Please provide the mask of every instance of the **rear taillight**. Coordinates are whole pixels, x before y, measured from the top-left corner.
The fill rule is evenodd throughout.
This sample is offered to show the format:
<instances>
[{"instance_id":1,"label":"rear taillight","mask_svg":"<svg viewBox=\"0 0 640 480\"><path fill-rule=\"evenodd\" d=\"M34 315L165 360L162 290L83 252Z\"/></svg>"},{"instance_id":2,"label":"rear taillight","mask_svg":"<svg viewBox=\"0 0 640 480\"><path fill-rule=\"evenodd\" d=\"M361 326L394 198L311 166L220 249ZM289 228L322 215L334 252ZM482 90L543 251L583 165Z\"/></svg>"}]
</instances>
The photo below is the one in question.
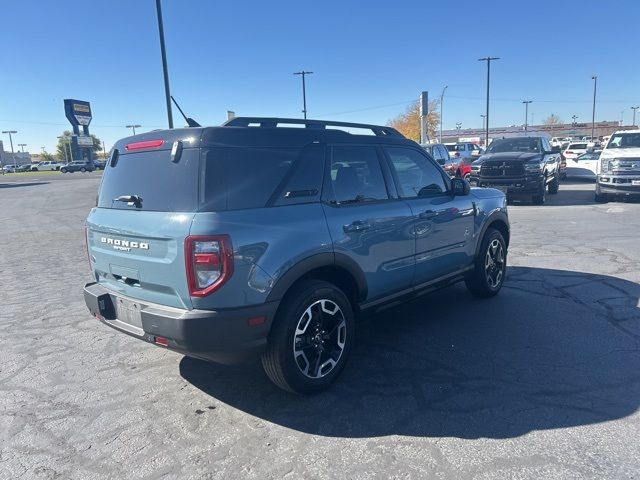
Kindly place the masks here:
<instances>
[{"instance_id":1,"label":"rear taillight","mask_svg":"<svg viewBox=\"0 0 640 480\"><path fill-rule=\"evenodd\" d=\"M185 239L185 260L190 296L201 297L209 295L225 283L233 273L233 251L230 237L226 235L218 235L216 236L190 236Z\"/></svg>"}]
</instances>

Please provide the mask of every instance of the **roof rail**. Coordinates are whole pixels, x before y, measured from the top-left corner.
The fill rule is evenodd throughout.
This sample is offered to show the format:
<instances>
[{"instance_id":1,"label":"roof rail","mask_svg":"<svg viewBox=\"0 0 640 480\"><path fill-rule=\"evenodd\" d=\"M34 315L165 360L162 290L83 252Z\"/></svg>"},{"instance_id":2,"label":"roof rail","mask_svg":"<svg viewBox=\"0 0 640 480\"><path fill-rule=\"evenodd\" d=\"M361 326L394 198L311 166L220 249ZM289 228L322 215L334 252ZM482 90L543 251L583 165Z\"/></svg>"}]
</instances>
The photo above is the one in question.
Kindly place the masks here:
<instances>
[{"instance_id":1,"label":"roof rail","mask_svg":"<svg viewBox=\"0 0 640 480\"><path fill-rule=\"evenodd\" d=\"M401 133L392 127L364 124L334 121L283 118L261 117L236 117L225 122L222 126L234 126L245 127L254 126L251 124L257 124L257 126L265 128L275 128L282 124L299 124L304 125L308 129L317 129L324 130L328 127L340 127L364 129L372 131L374 135L379 136L399 137L404 138Z\"/></svg>"}]
</instances>

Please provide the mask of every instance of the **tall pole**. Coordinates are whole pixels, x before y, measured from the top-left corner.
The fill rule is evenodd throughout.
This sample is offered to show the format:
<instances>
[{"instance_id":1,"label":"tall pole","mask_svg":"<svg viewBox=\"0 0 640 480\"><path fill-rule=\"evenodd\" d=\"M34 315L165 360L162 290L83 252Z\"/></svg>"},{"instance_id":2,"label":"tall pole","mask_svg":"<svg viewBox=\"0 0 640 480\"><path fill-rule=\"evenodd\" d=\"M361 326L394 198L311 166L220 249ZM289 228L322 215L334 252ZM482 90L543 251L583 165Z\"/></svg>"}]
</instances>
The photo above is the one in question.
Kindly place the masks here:
<instances>
[{"instance_id":1,"label":"tall pole","mask_svg":"<svg viewBox=\"0 0 640 480\"><path fill-rule=\"evenodd\" d=\"M66 137L68 142L70 158L70 161L73 162L73 155L71 141L71 137Z\"/></svg>"},{"instance_id":2,"label":"tall pole","mask_svg":"<svg viewBox=\"0 0 640 480\"><path fill-rule=\"evenodd\" d=\"M592 124L591 141L595 140L594 139L595 127L595 116L596 102L597 80L597 75L595 75L591 77L594 80L593 97L592 122Z\"/></svg>"},{"instance_id":3,"label":"tall pole","mask_svg":"<svg viewBox=\"0 0 640 480\"><path fill-rule=\"evenodd\" d=\"M23 154L24 152L24 147L28 145L26 144L22 143L17 145L20 147L21 147L21 150Z\"/></svg>"},{"instance_id":4,"label":"tall pole","mask_svg":"<svg viewBox=\"0 0 640 480\"><path fill-rule=\"evenodd\" d=\"M631 107L632 111L633 109L633 121L632 126L636 126L636 109L637 111L640 107L640 106Z\"/></svg>"},{"instance_id":5,"label":"tall pole","mask_svg":"<svg viewBox=\"0 0 640 480\"><path fill-rule=\"evenodd\" d=\"M170 129L173 129L173 120L172 116L170 88L169 85L168 69L166 55L162 13L161 4L161 0L156 0L157 18L160 41L161 52L163 67L164 82L165 92L168 123Z\"/></svg>"},{"instance_id":6,"label":"tall pole","mask_svg":"<svg viewBox=\"0 0 640 480\"><path fill-rule=\"evenodd\" d=\"M490 91L490 65L492 60L499 60L499 57L492 57L488 56L477 60L480 61L487 61L487 73L486 96L486 108L485 131L485 148L489 143L489 119Z\"/></svg>"},{"instance_id":7,"label":"tall pole","mask_svg":"<svg viewBox=\"0 0 640 480\"><path fill-rule=\"evenodd\" d=\"M521 103L525 104L525 127L524 129L526 137L528 130L528 107L531 102L532 104L532 101L528 100L526 100Z\"/></svg>"},{"instance_id":8,"label":"tall pole","mask_svg":"<svg viewBox=\"0 0 640 480\"><path fill-rule=\"evenodd\" d=\"M439 142L442 143L443 119L443 101L445 92L448 87L448 85L446 85L443 89L440 99L440 137Z\"/></svg>"},{"instance_id":9,"label":"tall pole","mask_svg":"<svg viewBox=\"0 0 640 480\"><path fill-rule=\"evenodd\" d=\"M306 75L310 74L314 74L313 73L312 71L306 71L302 70L302 71L292 73L295 75L299 75L302 77L302 81L303 103L303 108L302 112L304 116L304 119L307 119L306 95L306 83L305 79Z\"/></svg>"},{"instance_id":10,"label":"tall pole","mask_svg":"<svg viewBox=\"0 0 640 480\"><path fill-rule=\"evenodd\" d=\"M136 133L136 128L140 128L142 126L138 124L132 124L130 125L126 125L125 128L131 128L134 136Z\"/></svg>"},{"instance_id":11,"label":"tall pole","mask_svg":"<svg viewBox=\"0 0 640 480\"><path fill-rule=\"evenodd\" d=\"M573 126L575 127L577 124L576 120L578 117L578 116L574 114L572 117L573 121Z\"/></svg>"},{"instance_id":12,"label":"tall pole","mask_svg":"<svg viewBox=\"0 0 640 480\"><path fill-rule=\"evenodd\" d=\"M2 131L3 134L9 134L10 142L12 157L14 167L15 169L16 163L13 144L12 139L12 134L18 133L16 132L18 131L10 130L12 131L6 130L8 131Z\"/></svg>"},{"instance_id":13,"label":"tall pole","mask_svg":"<svg viewBox=\"0 0 640 480\"><path fill-rule=\"evenodd\" d=\"M480 115L482 119L482 129L484 132L485 128L485 123L486 115L482 114Z\"/></svg>"},{"instance_id":14,"label":"tall pole","mask_svg":"<svg viewBox=\"0 0 640 480\"><path fill-rule=\"evenodd\" d=\"M63 136L58 136L57 138L62 141L63 152L64 152L65 163L68 163L67 151L65 139L67 138Z\"/></svg>"}]
</instances>

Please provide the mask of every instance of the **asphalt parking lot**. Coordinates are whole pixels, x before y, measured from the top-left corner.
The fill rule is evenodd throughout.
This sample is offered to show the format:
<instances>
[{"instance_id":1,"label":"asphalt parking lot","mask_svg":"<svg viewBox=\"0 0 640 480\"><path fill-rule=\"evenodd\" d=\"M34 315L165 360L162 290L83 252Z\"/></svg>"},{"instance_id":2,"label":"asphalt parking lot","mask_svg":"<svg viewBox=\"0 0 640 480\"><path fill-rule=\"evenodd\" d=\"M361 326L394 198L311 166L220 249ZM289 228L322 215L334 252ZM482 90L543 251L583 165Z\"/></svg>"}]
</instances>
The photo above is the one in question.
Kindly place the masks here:
<instances>
[{"instance_id":1,"label":"asphalt parking lot","mask_svg":"<svg viewBox=\"0 0 640 480\"><path fill-rule=\"evenodd\" d=\"M594 204L592 182L565 183L545 206L510 205L512 232L507 283L498 298L476 301L460 285L382 313L358 327L359 342L342 377L330 391L314 397L296 397L280 391L268 381L257 364L226 368L198 361L141 342L107 328L89 316L82 299L82 286L89 276L84 240L84 220L95 199L100 174L0 178L0 478L258 478L438 478L445 479L534 478L539 479L640 478L640 203Z\"/></svg>"}]
</instances>

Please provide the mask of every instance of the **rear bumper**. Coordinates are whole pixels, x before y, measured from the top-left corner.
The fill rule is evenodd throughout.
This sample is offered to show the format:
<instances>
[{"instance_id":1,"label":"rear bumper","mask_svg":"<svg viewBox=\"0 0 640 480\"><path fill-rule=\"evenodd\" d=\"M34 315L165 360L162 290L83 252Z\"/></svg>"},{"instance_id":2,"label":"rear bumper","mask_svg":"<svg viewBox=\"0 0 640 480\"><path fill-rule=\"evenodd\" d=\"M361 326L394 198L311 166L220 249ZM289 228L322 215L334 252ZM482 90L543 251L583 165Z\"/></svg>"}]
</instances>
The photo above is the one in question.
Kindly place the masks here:
<instances>
[{"instance_id":1,"label":"rear bumper","mask_svg":"<svg viewBox=\"0 0 640 480\"><path fill-rule=\"evenodd\" d=\"M259 305L226 310L187 310L146 302L119 295L97 283L88 283L84 288L85 302L91 314L103 323L127 334L150 343L158 344L158 337L165 339L167 344L162 346L189 356L224 363L234 363L248 357L261 353L266 345L269 331L278 306L279 302L271 302ZM117 312L123 309L124 304L132 313L125 319L118 318ZM249 326L249 319L261 319L265 319L254 326Z\"/></svg>"}]
</instances>

